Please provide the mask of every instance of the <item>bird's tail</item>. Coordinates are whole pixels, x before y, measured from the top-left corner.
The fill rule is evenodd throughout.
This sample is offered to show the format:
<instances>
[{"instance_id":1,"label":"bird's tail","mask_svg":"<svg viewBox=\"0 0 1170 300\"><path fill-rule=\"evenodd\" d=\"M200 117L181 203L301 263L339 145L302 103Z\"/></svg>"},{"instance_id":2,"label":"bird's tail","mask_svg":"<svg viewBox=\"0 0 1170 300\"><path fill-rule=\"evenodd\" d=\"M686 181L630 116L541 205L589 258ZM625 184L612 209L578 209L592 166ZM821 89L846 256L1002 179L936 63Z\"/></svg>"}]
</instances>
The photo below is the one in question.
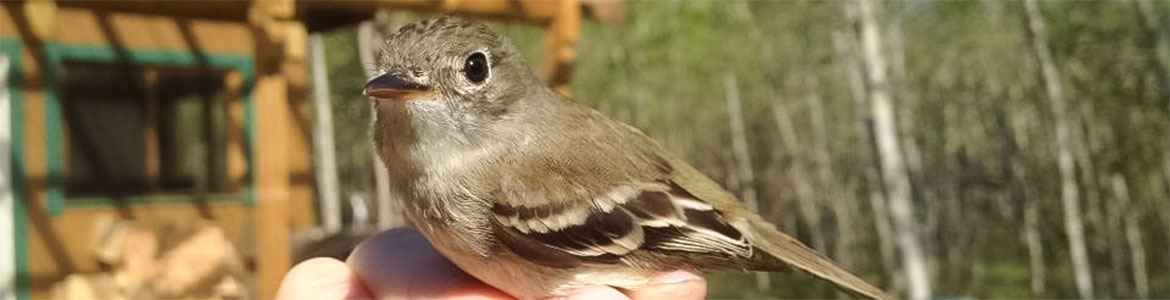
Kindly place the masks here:
<instances>
[{"instance_id":1,"label":"bird's tail","mask_svg":"<svg viewBox=\"0 0 1170 300\"><path fill-rule=\"evenodd\" d=\"M818 278L832 283L842 290L862 297L885 300L894 298L882 290L873 286L849 272L839 267L829 259L809 248L796 239L778 230L775 226L756 215L750 214L744 217L755 219L749 222L753 228L752 233L758 236L750 240L756 244L757 248L773 256L791 268L805 272Z\"/></svg>"}]
</instances>

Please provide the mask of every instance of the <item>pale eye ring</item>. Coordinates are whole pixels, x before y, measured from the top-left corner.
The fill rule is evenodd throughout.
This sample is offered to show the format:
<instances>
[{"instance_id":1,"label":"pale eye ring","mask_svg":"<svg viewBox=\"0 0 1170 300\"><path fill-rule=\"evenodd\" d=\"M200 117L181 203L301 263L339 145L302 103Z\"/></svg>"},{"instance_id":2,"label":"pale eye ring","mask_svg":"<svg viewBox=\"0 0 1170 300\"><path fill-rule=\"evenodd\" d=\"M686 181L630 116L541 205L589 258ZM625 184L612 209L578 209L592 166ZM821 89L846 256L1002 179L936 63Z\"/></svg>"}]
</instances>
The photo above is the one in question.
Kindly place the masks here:
<instances>
[{"instance_id":1,"label":"pale eye ring","mask_svg":"<svg viewBox=\"0 0 1170 300\"><path fill-rule=\"evenodd\" d=\"M481 84L486 80L489 74L489 67L487 58L485 54L477 51L468 56L465 61L462 72L469 81L476 84Z\"/></svg>"}]
</instances>

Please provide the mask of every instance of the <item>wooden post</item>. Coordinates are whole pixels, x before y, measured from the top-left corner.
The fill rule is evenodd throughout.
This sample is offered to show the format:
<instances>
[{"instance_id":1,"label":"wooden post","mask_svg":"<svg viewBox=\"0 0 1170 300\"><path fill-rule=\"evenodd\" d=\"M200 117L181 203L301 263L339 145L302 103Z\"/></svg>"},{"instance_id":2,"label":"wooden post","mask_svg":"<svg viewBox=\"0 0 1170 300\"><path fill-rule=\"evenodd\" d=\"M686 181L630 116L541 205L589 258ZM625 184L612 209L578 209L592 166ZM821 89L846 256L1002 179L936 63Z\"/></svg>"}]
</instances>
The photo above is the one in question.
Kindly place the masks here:
<instances>
[{"instance_id":1,"label":"wooden post","mask_svg":"<svg viewBox=\"0 0 1170 300\"><path fill-rule=\"evenodd\" d=\"M256 190L257 240L255 257L257 262L257 285L260 298L273 298L283 276L290 266L289 223L290 170L288 161L293 111L290 106L289 79L283 72L288 65L304 58L304 27L287 20L292 18L295 4L292 0L255 1L248 11L249 21L257 32L255 98L256 124L253 142L255 185Z\"/></svg>"},{"instance_id":2,"label":"wooden post","mask_svg":"<svg viewBox=\"0 0 1170 300\"><path fill-rule=\"evenodd\" d=\"M285 162L287 154L283 148L287 143L288 135L285 116L289 114L289 107L285 102L287 81L279 75L262 75L256 82L256 105L262 113L257 114L256 133L254 137L256 199L257 231L258 240L256 246L257 274L261 299L273 297L281 279L290 264L289 259L287 202L289 197L288 167Z\"/></svg>"},{"instance_id":3,"label":"wooden post","mask_svg":"<svg viewBox=\"0 0 1170 300\"><path fill-rule=\"evenodd\" d=\"M55 1L28 1L23 6L23 13L30 17L27 24L38 39L46 41L52 40L55 33L57 21L56 20L57 5Z\"/></svg>"}]
</instances>

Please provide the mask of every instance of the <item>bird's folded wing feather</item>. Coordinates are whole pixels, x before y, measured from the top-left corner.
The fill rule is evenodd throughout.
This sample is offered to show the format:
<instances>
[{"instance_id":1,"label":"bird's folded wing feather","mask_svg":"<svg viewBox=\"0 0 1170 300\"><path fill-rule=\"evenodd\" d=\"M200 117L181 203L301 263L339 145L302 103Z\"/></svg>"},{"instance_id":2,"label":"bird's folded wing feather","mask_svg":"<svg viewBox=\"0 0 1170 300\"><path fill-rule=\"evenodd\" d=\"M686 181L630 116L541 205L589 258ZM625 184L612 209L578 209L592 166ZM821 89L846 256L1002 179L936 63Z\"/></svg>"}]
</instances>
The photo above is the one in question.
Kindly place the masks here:
<instances>
[{"instance_id":1,"label":"bird's folded wing feather","mask_svg":"<svg viewBox=\"0 0 1170 300\"><path fill-rule=\"evenodd\" d=\"M828 281L849 292L875 299L891 299L888 295L846 271L742 207L730 193L632 127L609 119L590 109L570 104L565 115L576 128L552 128L559 133L544 136L564 139L548 143L566 147L567 151L552 151L516 160L517 164L530 163L512 174L501 174L503 184L490 202L495 235L501 245L538 264L556 267L574 267L586 264L625 264L639 269L667 266L701 269L720 268L773 271L794 268Z\"/></svg>"},{"instance_id":2,"label":"bird's folded wing feather","mask_svg":"<svg viewBox=\"0 0 1170 300\"><path fill-rule=\"evenodd\" d=\"M567 268L593 263L608 264L623 263L634 267L649 265L645 260L677 260L670 265L698 268L729 268L751 270L780 270L791 267L830 282L851 293L874 299L893 299L889 295L837 266L830 260L808 248L797 240L781 232L758 216L749 212L729 217L719 207L735 203L709 203L698 198L690 190L703 194L717 194L723 191L706 191L684 177L681 181L693 186L687 188L673 184L643 190L626 199L606 205L604 201L587 201L575 206L565 202L535 207L506 205L496 201L492 209L496 233L502 245L533 262L547 266Z\"/></svg>"},{"instance_id":3,"label":"bird's folded wing feather","mask_svg":"<svg viewBox=\"0 0 1170 300\"><path fill-rule=\"evenodd\" d=\"M753 258L754 250L740 231L730 225L725 217L710 205L693 197L681 188L663 183L646 185L629 196L615 201L609 198L577 202L561 202L540 206L514 206L495 201L492 210L497 230L503 244L519 254L535 262L550 266L569 267L587 263L625 263L636 267L641 265L643 259L667 259L661 252L672 252L686 256L722 261L746 261Z\"/></svg>"},{"instance_id":4,"label":"bird's folded wing feather","mask_svg":"<svg viewBox=\"0 0 1170 300\"><path fill-rule=\"evenodd\" d=\"M782 232L758 215L743 209L731 209L731 206L740 206L736 199L708 178L684 162L676 158L672 162L675 171L673 178L682 187L722 211L740 213L728 215L729 219L742 221L732 223L747 235L747 239L755 248L767 253L792 268L800 270L821 279L832 283L842 290L861 296L874 299L894 299L890 295L836 265L834 262L811 249L796 239Z\"/></svg>"}]
</instances>

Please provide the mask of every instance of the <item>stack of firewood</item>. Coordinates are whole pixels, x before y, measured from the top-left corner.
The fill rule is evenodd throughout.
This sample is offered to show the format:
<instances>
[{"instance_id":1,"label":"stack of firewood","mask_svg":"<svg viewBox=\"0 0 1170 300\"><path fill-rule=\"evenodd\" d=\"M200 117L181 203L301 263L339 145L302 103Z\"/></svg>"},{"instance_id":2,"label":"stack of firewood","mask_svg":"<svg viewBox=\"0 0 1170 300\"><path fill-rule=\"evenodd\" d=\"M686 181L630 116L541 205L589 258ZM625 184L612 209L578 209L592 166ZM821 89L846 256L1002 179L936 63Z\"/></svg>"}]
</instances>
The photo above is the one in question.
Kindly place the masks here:
<instances>
[{"instance_id":1,"label":"stack of firewood","mask_svg":"<svg viewBox=\"0 0 1170 300\"><path fill-rule=\"evenodd\" d=\"M162 226L148 226L132 221L119 221L111 218L98 221L92 245L98 259L107 272L71 274L53 287L53 299L235 299L248 298L253 295L249 289L248 274L238 251L228 239L221 228L204 221L173 222Z\"/></svg>"}]
</instances>

